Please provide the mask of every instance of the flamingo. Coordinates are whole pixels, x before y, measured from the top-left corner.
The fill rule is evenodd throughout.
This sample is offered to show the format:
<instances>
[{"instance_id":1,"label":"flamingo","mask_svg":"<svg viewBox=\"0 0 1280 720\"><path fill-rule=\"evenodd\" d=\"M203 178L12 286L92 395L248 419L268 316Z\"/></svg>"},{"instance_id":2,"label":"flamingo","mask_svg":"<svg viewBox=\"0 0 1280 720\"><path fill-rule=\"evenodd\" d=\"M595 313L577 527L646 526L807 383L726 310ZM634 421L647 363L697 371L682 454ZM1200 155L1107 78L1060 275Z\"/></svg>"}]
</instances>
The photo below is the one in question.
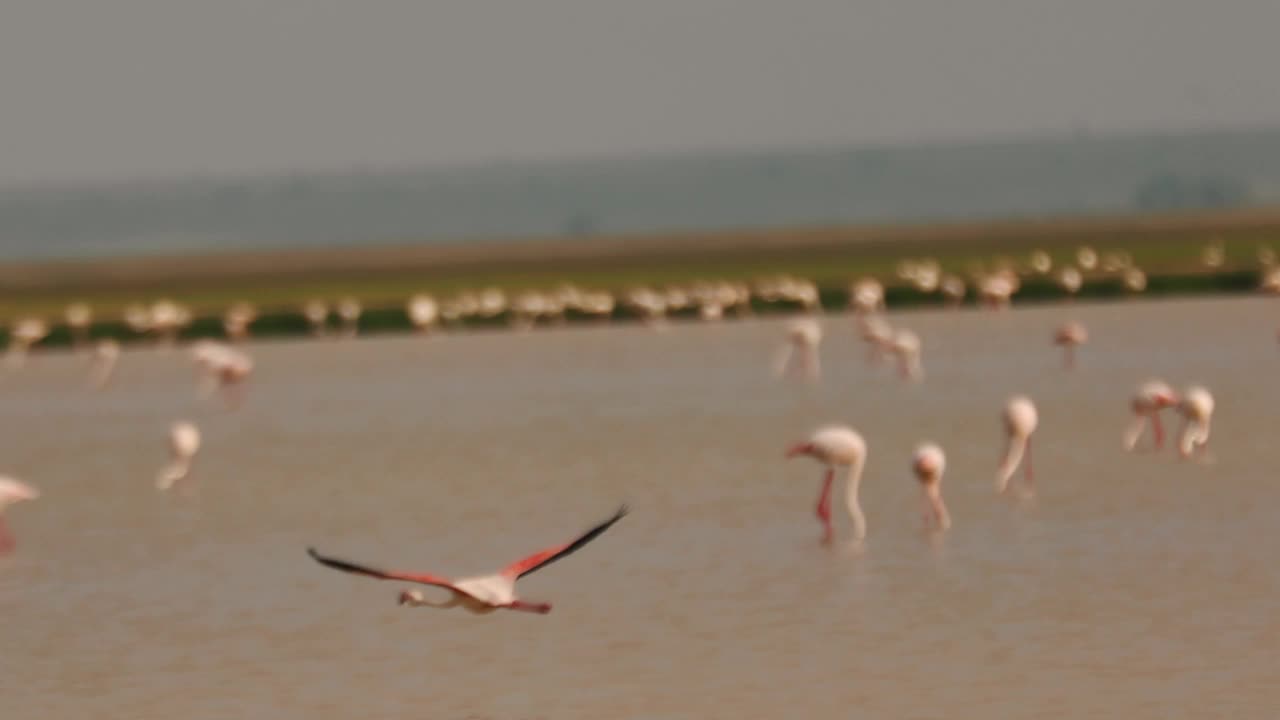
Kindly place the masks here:
<instances>
[{"instance_id":1,"label":"flamingo","mask_svg":"<svg viewBox=\"0 0 1280 720\"><path fill-rule=\"evenodd\" d=\"M192 347L192 355L201 374L201 393L206 396L219 388L223 390L227 404L232 407L236 407L241 399L243 384L252 373L254 366L252 358L246 353L225 344L213 341L199 341Z\"/></svg>"},{"instance_id":2,"label":"flamingo","mask_svg":"<svg viewBox=\"0 0 1280 720\"><path fill-rule=\"evenodd\" d=\"M89 334L93 316L92 309L86 302L74 302L67 306L64 312L66 324L72 336L73 345L76 350L82 350L88 344Z\"/></svg>"},{"instance_id":3,"label":"flamingo","mask_svg":"<svg viewBox=\"0 0 1280 720\"><path fill-rule=\"evenodd\" d=\"M788 326L786 342L779 350L775 360L775 375L782 376L792 374L797 375L808 381L817 381L820 377L820 362L817 348L822 339L822 327L815 319L803 318L794 321Z\"/></svg>"},{"instance_id":4,"label":"flamingo","mask_svg":"<svg viewBox=\"0 0 1280 720\"><path fill-rule=\"evenodd\" d=\"M16 543L4 520L4 511L7 506L26 500L33 500L39 497L39 492L34 488L12 477L0 476L0 555L8 554L14 549Z\"/></svg>"},{"instance_id":5,"label":"flamingo","mask_svg":"<svg viewBox=\"0 0 1280 720\"><path fill-rule=\"evenodd\" d=\"M330 313L329 306L323 300L317 299L311 299L304 304L302 309L304 317L310 327L312 335L316 337L322 336L326 333L328 317Z\"/></svg>"},{"instance_id":6,"label":"flamingo","mask_svg":"<svg viewBox=\"0 0 1280 720\"><path fill-rule=\"evenodd\" d=\"M201 433L195 424L187 421L177 421L170 427L169 438L172 461L161 470L157 477L156 485L159 490L168 490L176 482L186 477L189 473L192 460L198 451L201 443Z\"/></svg>"},{"instance_id":7,"label":"flamingo","mask_svg":"<svg viewBox=\"0 0 1280 720\"><path fill-rule=\"evenodd\" d=\"M439 310L437 302L431 295L417 294L410 298L406 306L406 313L412 325L420 332L424 334L428 334L439 319Z\"/></svg>"},{"instance_id":8,"label":"flamingo","mask_svg":"<svg viewBox=\"0 0 1280 720\"><path fill-rule=\"evenodd\" d=\"M866 443L860 434L848 426L826 426L815 431L807 441L795 444L786 451L787 459L802 455L811 457L826 466L823 482L816 513L824 528L822 543L831 543L833 532L830 505L832 487L837 466L845 469L847 480L847 508L854 525L854 538L861 541L866 536L866 520L859 501L858 493L867 453Z\"/></svg>"},{"instance_id":9,"label":"flamingo","mask_svg":"<svg viewBox=\"0 0 1280 720\"><path fill-rule=\"evenodd\" d=\"M922 486L925 505L925 524L937 530L948 530L951 525L950 517L941 495L941 482L946 463L945 454L940 446L934 443L923 443L915 449L912 459L912 469Z\"/></svg>"},{"instance_id":10,"label":"flamingo","mask_svg":"<svg viewBox=\"0 0 1280 720\"><path fill-rule=\"evenodd\" d=\"M337 307L337 313L342 322L343 332L344 337L354 338L359 332L359 321L363 311L363 306L357 298L348 296L339 300Z\"/></svg>"},{"instance_id":11,"label":"flamingo","mask_svg":"<svg viewBox=\"0 0 1280 720\"><path fill-rule=\"evenodd\" d=\"M223 325L225 333L232 341L241 342L247 339L250 333L250 327L258 316L257 309L250 303L242 301L234 304L228 308L223 317Z\"/></svg>"},{"instance_id":12,"label":"flamingo","mask_svg":"<svg viewBox=\"0 0 1280 720\"><path fill-rule=\"evenodd\" d=\"M1179 399L1174 390L1162 380L1152 379L1140 385L1133 396L1131 402L1132 411L1135 416L1134 420L1126 430L1123 437L1125 450L1133 451L1145 429L1148 419L1152 423L1154 446L1155 450L1163 447L1164 434L1159 415L1163 409L1178 405Z\"/></svg>"},{"instance_id":13,"label":"flamingo","mask_svg":"<svg viewBox=\"0 0 1280 720\"><path fill-rule=\"evenodd\" d=\"M1083 277L1081 273L1077 268L1068 266L1062 269L1058 275L1058 283L1062 290L1068 294L1068 299L1074 297L1081 289L1083 285Z\"/></svg>"},{"instance_id":14,"label":"flamingo","mask_svg":"<svg viewBox=\"0 0 1280 720\"><path fill-rule=\"evenodd\" d=\"M1038 413L1032 400L1024 395L1015 395L1007 401L1003 414L1003 419L1007 436L1006 449L997 474L996 488L998 493L1004 493L1012 476L1025 457L1024 478L1028 486L1033 482L1033 474L1031 458L1031 436L1038 424Z\"/></svg>"},{"instance_id":15,"label":"flamingo","mask_svg":"<svg viewBox=\"0 0 1280 720\"><path fill-rule=\"evenodd\" d=\"M849 295L849 306L856 314L863 315L885 310L884 286L877 280L873 278L862 278L852 284Z\"/></svg>"},{"instance_id":16,"label":"flamingo","mask_svg":"<svg viewBox=\"0 0 1280 720\"><path fill-rule=\"evenodd\" d=\"M1065 367L1069 369L1075 368L1075 347L1087 343L1088 337L1087 330L1083 324L1077 321L1070 321L1060 326L1055 332L1053 339L1055 345L1063 347Z\"/></svg>"},{"instance_id":17,"label":"flamingo","mask_svg":"<svg viewBox=\"0 0 1280 720\"><path fill-rule=\"evenodd\" d=\"M388 580L394 580L444 588L451 592L451 599L442 603L429 603L420 592L409 588L399 594L399 605L449 608L460 606L474 614L485 614L498 609L516 610L544 614L552 610L551 603L525 601L516 596L515 585L518 580L575 552L602 534L629 512L624 504L612 517L590 529L571 542L540 551L508 565L496 573L453 580L440 576L422 573L385 571L322 555L313 548L306 549L309 555L323 565L338 570Z\"/></svg>"},{"instance_id":18,"label":"flamingo","mask_svg":"<svg viewBox=\"0 0 1280 720\"><path fill-rule=\"evenodd\" d=\"M114 373L121 351L119 342L112 338L103 338L96 343L93 350L92 359L90 385L96 389L102 389L108 384Z\"/></svg>"},{"instance_id":19,"label":"flamingo","mask_svg":"<svg viewBox=\"0 0 1280 720\"><path fill-rule=\"evenodd\" d=\"M1194 452L1204 452L1209 438L1210 430L1210 421L1214 410L1215 402L1209 390L1200 386L1191 386L1184 391L1177 410L1183 417L1183 427L1179 435L1178 448L1180 457L1186 459L1191 457Z\"/></svg>"},{"instance_id":20,"label":"flamingo","mask_svg":"<svg viewBox=\"0 0 1280 720\"><path fill-rule=\"evenodd\" d=\"M878 365L882 359L886 350L891 348L894 331L890 324L881 315L865 315L858 318L861 336L864 341L868 343L868 353L867 360L869 364Z\"/></svg>"},{"instance_id":21,"label":"flamingo","mask_svg":"<svg viewBox=\"0 0 1280 720\"><path fill-rule=\"evenodd\" d=\"M941 278L939 285L939 289L945 300L946 306L954 308L960 306L964 299L966 292L966 286L964 280L960 277L956 275L946 275Z\"/></svg>"},{"instance_id":22,"label":"flamingo","mask_svg":"<svg viewBox=\"0 0 1280 720\"><path fill-rule=\"evenodd\" d=\"M10 334L7 361L8 366L13 369L21 368L25 364L28 353L33 346L37 344L49 335L50 329L48 325L43 319L36 317L28 317L16 321L10 330Z\"/></svg>"},{"instance_id":23,"label":"flamingo","mask_svg":"<svg viewBox=\"0 0 1280 720\"><path fill-rule=\"evenodd\" d=\"M918 382L922 380L924 372L921 362L921 341L915 332L905 329L900 329L894 333L891 341L890 348L898 360L900 378Z\"/></svg>"}]
</instances>

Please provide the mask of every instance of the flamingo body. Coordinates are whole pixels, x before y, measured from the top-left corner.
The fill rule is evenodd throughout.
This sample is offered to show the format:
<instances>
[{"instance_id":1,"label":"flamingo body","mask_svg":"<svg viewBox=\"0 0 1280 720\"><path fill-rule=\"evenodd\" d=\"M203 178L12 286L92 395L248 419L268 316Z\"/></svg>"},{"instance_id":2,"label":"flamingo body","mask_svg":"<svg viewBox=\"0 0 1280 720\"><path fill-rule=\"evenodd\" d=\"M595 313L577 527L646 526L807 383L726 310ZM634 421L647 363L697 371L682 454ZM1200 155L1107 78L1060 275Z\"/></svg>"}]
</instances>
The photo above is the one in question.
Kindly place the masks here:
<instances>
[{"instance_id":1,"label":"flamingo body","mask_svg":"<svg viewBox=\"0 0 1280 720\"><path fill-rule=\"evenodd\" d=\"M1024 395L1017 395L1010 398L1006 403L1003 414L1003 421L1007 438L1006 449L997 474L996 486L997 492L1004 493L1010 480L1020 464L1024 463L1024 478L1029 485L1032 481L1033 473L1030 455L1030 439L1038 425L1038 412L1032 400Z\"/></svg>"},{"instance_id":2,"label":"flamingo body","mask_svg":"<svg viewBox=\"0 0 1280 720\"><path fill-rule=\"evenodd\" d=\"M833 537L830 505L831 493L836 469L841 468L845 470L847 486L846 505L854 526L854 536L858 541L866 537L866 521L859 499L858 492L867 452L865 440L858 432L846 426L826 426L815 431L807 441L795 444L787 450L786 457L809 456L826 466L822 489L819 499L816 513L824 528L823 543L829 543Z\"/></svg>"},{"instance_id":3,"label":"flamingo body","mask_svg":"<svg viewBox=\"0 0 1280 720\"><path fill-rule=\"evenodd\" d=\"M0 476L0 555L7 554L14 549L16 543L4 520L4 511L9 506L23 501L36 500L40 494L35 488L12 477Z\"/></svg>"},{"instance_id":4,"label":"flamingo body","mask_svg":"<svg viewBox=\"0 0 1280 720\"><path fill-rule=\"evenodd\" d=\"M941 481L946 465L945 454L941 447L934 443L923 443L915 449L912 458L912 470L922 487L925 504L925 519L934 529L941 530L949 529L951 522L950 517L941 495Z\"/></svg>"}]
</instances>

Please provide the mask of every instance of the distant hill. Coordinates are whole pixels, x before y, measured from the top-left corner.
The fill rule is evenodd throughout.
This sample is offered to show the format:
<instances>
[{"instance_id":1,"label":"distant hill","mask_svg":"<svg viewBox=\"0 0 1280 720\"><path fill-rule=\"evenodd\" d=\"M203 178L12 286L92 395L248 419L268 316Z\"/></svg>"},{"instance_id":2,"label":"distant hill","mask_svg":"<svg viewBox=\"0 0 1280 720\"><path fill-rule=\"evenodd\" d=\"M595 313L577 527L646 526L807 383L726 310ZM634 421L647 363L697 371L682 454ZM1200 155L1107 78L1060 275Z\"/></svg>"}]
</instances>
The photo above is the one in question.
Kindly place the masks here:
<instances>
[{"instance_id":1,"label":"distant hill","mask_svg":"<svg viewBox=\"0 0 1280 720\"><path fill-rule=\"evenodd\" d=\"M1279 129L1166 135L1077 136L877 148L649 156L560 163L516 164L462 169L208 180L59 189L0 190L0 259L108 256L145 253L301 247L629 233L1085 214L1239 206L1280 201L1280 133Z\"/></svg>"}]
</instances>

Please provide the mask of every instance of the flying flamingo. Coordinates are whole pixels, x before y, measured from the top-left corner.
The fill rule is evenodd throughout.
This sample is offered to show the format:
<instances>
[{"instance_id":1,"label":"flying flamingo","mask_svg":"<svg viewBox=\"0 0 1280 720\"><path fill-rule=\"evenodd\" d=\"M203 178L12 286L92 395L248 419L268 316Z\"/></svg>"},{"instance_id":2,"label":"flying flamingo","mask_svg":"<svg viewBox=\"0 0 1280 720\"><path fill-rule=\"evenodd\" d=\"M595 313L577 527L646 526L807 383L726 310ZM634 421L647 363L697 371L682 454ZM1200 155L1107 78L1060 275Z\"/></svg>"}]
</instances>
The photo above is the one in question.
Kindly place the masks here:
<instances>
[{"instance_id":1,"label":"flying flamingo","mask_svg":"<svg viewBox=\"0 0 1280 720\"><path fill-rule=\"evenodd\" d=\"M1060 326L1055 332L1053 341L1055 345L1063 347L1065 367L1072 370L1075 366L1075 347L1087 343L1088 337L1087 330L1083 324L1077 321L1070 321Z\"/></svg>"},{"instance_id":2,"label":"flying flamingo","mask_svg":"<svg viewBox=\"0 0 1280 720\"><path fill-rule=\"evenodd\" d=\"M922 486L926 510L925 515L926 524L936 530L948 530L951 525L950 517L941 495L941 482L946 463L945 455L941 447L933 443L923 443L916 448L912 458L912 469Z\"/></svg>"},{"instance_id":3,"label":"flying flamingo","mask_svg":"<svg viewBox=\"0 0 1280 720\"><path fill-rule=\"evenodd\" d=\"M775 360L775 372L778 376L797 375L808 381L817 381L820 377L820 366L818 347L822 339L822 327L816 320L805 318L793 321L788 327L786 342L779 350Z\"/></svg>"},{"instance_id":4,"label":"flying flamingo","mask_svg":"<svg viewBox=\"0 0 1280 720\"><path fill-rule=\"evenodd\" d=\"M198 451L201 443L201 436L199 430L193 423L186 421L177 421L170 427L169 440L172 461L159 472L156 481L156 487L161 490L168 490L178 481L186 477L189 473L192 460Z\"/></svg>"},{"instance_id":5,"label":"flying flamingo","mask_svg":"<svg viewBox=\"0 0 1280 720\"><path fill-rule=\"evenodd\" d=\"M1012 476L1025 456L1024 479L1029 487L1033 481L1033 474L1031 458L1031 436L1038 424L1038 414L1035 406L1031 399L1024 395L1015 395L1007 401L1003 414L1003 419L1007 436L1006 449L997 474L996 488L998 493L1004 493Z\"/></svg>"},{"instance_id":6,"label":"flying flamingo","mask_svg":"<svg viewBox=\"0 0 1280 720\"><path fill-rule=\"evenodd\" d=\"M1123 435L1124 448L1130 451L1134 450L1145 429L1148 419L1152 422L1154 448L1159 449L1163 446L1164 435L1159 415L1163 409L1176 406L1179 402L1178 396L1168 384L1160 380L1151 380L1141 384L1131 399L1131 405L1135 418Z\"/></svg>"},{"instance_id":7,"label":"flying flamingo","mask_svg":"<svg viewBox=\"0 0 1280 720\"><path fill-rule=\"evenodd\" d=\"M1214 410L1215 402L1211 393L1205 387L1193 386L1186 389L1178 406L1178 411L1183 417L1183 426L1178 443L1179 454L1183 459L1190 458L1194 452L1203 453L1207 445L1210 431L1210 421Z\"/></svg>"},{"instance_id":8,"label":"flying flamingo","mask_svg":"<svg viewBox=\"0 0 1280 720\"><path fill-rule=\"evenodd\" d=\"M11 477L0 476L0 555L8 554L14 549L16 543L4 520L3 512L7 506L25 500L33 500L39 497L39 492L34 488Z\"/></svg>"},{"instance_id":9,"label":"flying flamingo","mask_svg":"<svg viewBox=\"0 0 1280 720\"><path fill-rule=\"evenodd\" d=\"M811 457L826 466L823 482L816 513L824 528L822 543L830 543L833 537L831 513L831 492L837 466L845 469L847 480L847 508L854 524L854 536L858 541L866 537L866 520L859 501L858 492L867 452L866 443L859 433L847 426L826 426L815 431L807 441L795 444L786 451L787 459L803 455Z\"/></svg>"},{"instance_id":10,"label":"flying flamingo","mask_svg":"<svg viewBox=\"0 0 1280 720\"><path fill-rule=\"evenodd\" d=\"M550 603L523 601L514 593L517 580L575 552L603 533L629 512L624 504L611 518L595 526L571 542L541 551L519 560L492 574L453 580L431 574L385 571L321 555L313 548L308 548L308 554L318 562L333 569L382 579L403 581L444 588L451 592L451 599L442 603L430 603L418 590L404 589L399 596L399 604L403 605L448 608L460 606L473 613L484 614L499 609L517 610L544 614L551 611Z\"/></svg>"}]
</instances>

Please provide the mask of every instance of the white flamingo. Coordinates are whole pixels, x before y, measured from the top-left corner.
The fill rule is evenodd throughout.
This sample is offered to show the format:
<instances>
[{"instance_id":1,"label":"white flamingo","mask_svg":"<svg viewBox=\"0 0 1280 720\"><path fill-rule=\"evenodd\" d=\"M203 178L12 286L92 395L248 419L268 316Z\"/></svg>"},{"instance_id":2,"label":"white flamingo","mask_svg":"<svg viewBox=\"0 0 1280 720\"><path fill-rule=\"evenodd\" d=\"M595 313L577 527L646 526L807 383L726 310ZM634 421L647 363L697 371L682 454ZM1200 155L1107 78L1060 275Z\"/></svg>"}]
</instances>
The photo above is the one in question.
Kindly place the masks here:
<instances>
[{"instance_id":1,"label":"white flamingo","mask_svg":"<svg viewBox=\"0 0 1280 720\"><path fill-rule=\"evenodd\" d=\"M33 500L39 498L39 492L34 488L12 477L0 476L0 555L9 554L16 546L16 542L4 519L4 512L6 507L21 501Z\"/></svg>"},{"instance_id":2,"label":"white flamingo","mask_svg":"<svg viewBox=\"0 0 1280 720\"><path fill-rule=\"evenodd\" d=\"M94 345L92 356L90 372L90 385L95 389L102 389L109 383L114 374L120 356L121 350L119 342L112 338L103 338Z\"/></svg>"},{"instance_id":3,"label":"white flamingo","mask_svg":"<svg viewBox=\"0 0 1280 720\"><path fill-rule=\"evenodd\" d=\"M899 329L894 333L891 341L890 348L898 360L899 374L902 379L918 382L923 380L924 374L921 359L921 341L916 333L907 329Z\"/></svg>"},{"instance_id":4,"label":"white flamingo","mask_svg":"<svg viewBox=\"0 0 1280 720\"><path fill-rule=\"evenodd\" d=\"M191 352L200 374L200 391L202 396L207 397L220 388L223 392L224 399L229 407L237 407L243 398L244 387L254 368L253 360L247 353L222 343L207 340L203 340L194 344Z\"/></svg>"},{"instance_id":5,"label":"white flamingo","mask_svg":"<svg viewBox=\"0 0 1280 720\"><path fill-rule=\"evenodd\" d=\"M833 533L830 503L836 468L843 468L846 474L847 490L846 501L849 514L853 522L855 539L862 540L866 535L866 521L859 499L859 488L867 454L866 443L860 434L851 428L844 426L826 426L815 431L808 440L791 446L786 453L787 459L799 456L811 457L826 466L823 482L816 510L817 517L823 525L822 542L829 543L833 540Z\"/></svg>"},{"instance_id":6,"label":"white flamingo","mask_svg":"<svg viewBox=\"0 0 1280 720\"><path fill-rule=\"evenodd\" d=\"M1179 455L1186 460L1196 453L1204 453L1210 434L1210 422L1214 411L1215 401L1209 390L1200 386L1191 386L1184 391L1177 409L1183 418L1183 427L1179 435L1178 445Z\"/></svg>"},{"instance_id":7,"label":"white flamingo","mask_svg":"<svg viewBox=\"0 0 1280 720\"><path fill-rule=\"evenodd\" d=\"M821 373L818 347L822 339L822 328L818 321L808 318L794 320L788 327L786 341L778 351L774 363L775 374L779 376L795 375L809 381L818 381Z\"/></svg>"},{"instance_id":8,"label":"white flamingo","mask_svg":"<svg viewBox=\"0 0 1280 720\"><path fill-rule=\"evenodd\" d=\"M308 554L318 562L333 569L380 579L402 581L443 588L451 592L450 600L442 603L430 603L418 590L403 590L399 596L399 605L450 608L460 606L473 613L484 614L500 609L516 610L544 614L553 609L549 603L524 601L515 592L516 581L575 552L602 534L629 512L625 504L609 519L595 526L571 542L535 553L511 564L496 573L453 580L432 574L381 570L322 555L313 548L308 548Z\"/></svg>"},{"instance_id":9,"label":"white flamingo","mask_svg":"<svg viewBox=\"0 0 1280 720\"><path fill-rule=\"evenodd\" d=\"M936 530L948 530L951 525L951 519L941 495L941 483L946 463L945 454L940 446L934 443L923 443L915 449L912 459L912 469L922 486L925 509L926 526Z\"/></svg>"},{"instance_id":10,"label":"white flamingo","mask_svg":"<svg viewBox=\"0 0 1280 720\"><path fill-rule=\"evenodd\" d=\"M1030 398L1024 395L1015 395L1008 400L1003 411L1003 420L1007 437L1006 448L997 473L996 488L998 493L1004 493L1008 487L1009 482L1019 465L1023 465L1024 479L1029 489L1033 481L1033 473L1031 455L1031 437L1038 425L1038 415L1036 407Z\"/></svg>"},{"instance_id":11,"label":"white flamingo","mask_svg":"<svg viewBox=\"0 0 1280 720\"><path fill-rule=\"evenodd\" d=\"M169 490L174 483L183 479L189 474L192 461L201 446L201 434L196 425L188 421L177 421L171 427L169 433L171 460L157 475L156 487L161 490Z\"/></svg>"}]
</instances>

